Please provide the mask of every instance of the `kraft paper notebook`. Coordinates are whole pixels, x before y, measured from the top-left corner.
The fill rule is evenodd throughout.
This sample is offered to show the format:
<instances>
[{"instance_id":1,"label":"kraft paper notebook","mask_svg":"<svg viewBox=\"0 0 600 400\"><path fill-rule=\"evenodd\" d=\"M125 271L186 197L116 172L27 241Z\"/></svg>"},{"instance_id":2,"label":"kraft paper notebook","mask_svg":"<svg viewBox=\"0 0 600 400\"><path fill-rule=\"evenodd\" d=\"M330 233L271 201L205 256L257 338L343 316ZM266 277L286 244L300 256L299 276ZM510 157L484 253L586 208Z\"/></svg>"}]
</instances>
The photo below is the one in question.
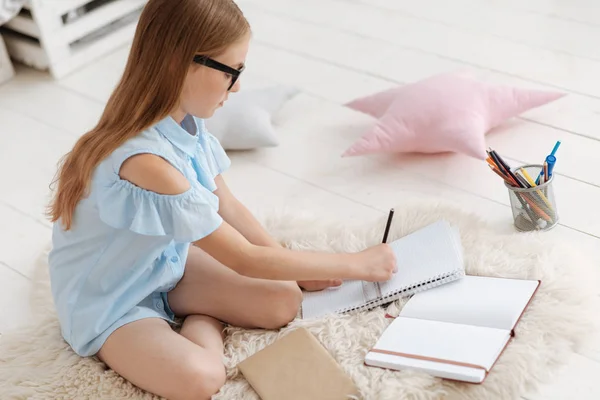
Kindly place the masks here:
<instances>
[{"instance_id":1,"label":"kraft paper notebook","mask_svg":"<svg viewBox=\"0 0 600 400\"><path fill-rule=\"evenodd\" d=\"M317 317L332 313L341 313L357 310L370 310L380 305L385 304L406 296L460 279L464 274L464 269L462 248L458 231L446 221L440 220L403 237L389 243L396 256L398 270L389 281L377 283L360 281L346 281L341 286L315 292L305 292L302 307L302 317L306 319Z\"/></svg>"},{"instance_id":2,"label":"kraft paper notebook","mask_svg":"<svg viewBox=\"0 0 600 400\"><path fill-rule=\"evenodd\" d=\"M482 383L514 335L514 330L538 289L540 282L536 280L526 280L472 276L465 276L463 279L413 296L404 307L399 315L386 329L365 358L365 365L398 370L411 369L420 371L443 378L473 383Z\"/></svg>"},{"instance_id":3,"label":"kraft paper notebook","mask_svg":"<svg viewBox=\"0 0 600 400\"><path fill-rule=\"evenodd\" d=\"M303 328L298 328L239 363L238 367L246 379L262 400L335 400L360 399L360 394L354 383L329 353L312 334Z\"/></svg>"}]
</instances>

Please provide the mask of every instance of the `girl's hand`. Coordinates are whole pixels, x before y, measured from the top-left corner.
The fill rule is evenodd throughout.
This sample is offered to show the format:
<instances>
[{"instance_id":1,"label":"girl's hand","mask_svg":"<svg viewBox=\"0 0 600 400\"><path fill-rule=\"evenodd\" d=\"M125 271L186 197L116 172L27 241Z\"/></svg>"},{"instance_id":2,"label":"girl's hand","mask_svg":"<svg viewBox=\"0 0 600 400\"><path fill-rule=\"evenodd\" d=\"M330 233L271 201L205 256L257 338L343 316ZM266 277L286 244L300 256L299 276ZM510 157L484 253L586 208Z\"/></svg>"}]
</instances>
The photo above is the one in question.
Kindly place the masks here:
<instances>
[{"instance_id":1,"label":"girl's hand","mask_svg":"<svg viewBox=\"0 0 600 400\"><path fill-rule=\"evenodd\" d=\"M303 289L307 291L318 291L323 290L329 287L339 287L342 283L342 279L333 279L331 280L318 280L302 281L298 281L297 284Z\"/></svg>"},{"instance_id":2,"label":"girl's hand","mask_svg":"<svg viewBox=\"0 0 600 400\"><path fill-rule=\"evenodd\" d=\"M390 279L396 271L397 267L395 255L389 245L385 244L380 244L355 254L353 254L355 262L351 265L352 271L353 279L375 282L385 281ZM317 291L325 289L329 287L336 287L342 284L342 279L332 279L328 280L320 280L298 281L298 285L302 288L308 291Z\"/></svg>"},{"instance_id":3,"label":"girl's hand","mask_svg":"<svg viewBox=\"0 0 600 400\"><path fill-rule=\"evenodd\" d=\"M357 275L357 279L374 282L386 281L390 279L397 270L396 258L394 252L388 244L380 244L364 250L356 254L356 263L354 266L354 273Z\"/></svg>"}]
</instances>

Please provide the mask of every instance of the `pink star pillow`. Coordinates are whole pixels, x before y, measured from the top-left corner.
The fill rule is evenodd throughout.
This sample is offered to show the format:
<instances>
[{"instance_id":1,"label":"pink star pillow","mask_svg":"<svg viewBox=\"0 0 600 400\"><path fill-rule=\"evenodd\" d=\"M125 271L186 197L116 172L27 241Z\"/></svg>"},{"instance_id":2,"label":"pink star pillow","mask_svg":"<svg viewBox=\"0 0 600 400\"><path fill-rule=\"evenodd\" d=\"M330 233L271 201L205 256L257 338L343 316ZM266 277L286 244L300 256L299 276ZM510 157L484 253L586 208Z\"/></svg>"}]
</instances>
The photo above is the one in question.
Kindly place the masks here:
<instances>
[{"instance_id":1,"label":"pink star pillow","mask_svg":"<svg viewBox=\"0 0 600 400\"><path fill-rule=\"evenodd\" d=\"M562 97L564 93L550 92L487 84L459 73L448 73L358 99L346 104L349 108L368 114L378 119L375 125L356 142L344 152L342 156L354 156L372 153L406 153L410 152L431 153L458 152L480 159L486 159L485 134L509 118Z\"/></svg>"}]
</instances>

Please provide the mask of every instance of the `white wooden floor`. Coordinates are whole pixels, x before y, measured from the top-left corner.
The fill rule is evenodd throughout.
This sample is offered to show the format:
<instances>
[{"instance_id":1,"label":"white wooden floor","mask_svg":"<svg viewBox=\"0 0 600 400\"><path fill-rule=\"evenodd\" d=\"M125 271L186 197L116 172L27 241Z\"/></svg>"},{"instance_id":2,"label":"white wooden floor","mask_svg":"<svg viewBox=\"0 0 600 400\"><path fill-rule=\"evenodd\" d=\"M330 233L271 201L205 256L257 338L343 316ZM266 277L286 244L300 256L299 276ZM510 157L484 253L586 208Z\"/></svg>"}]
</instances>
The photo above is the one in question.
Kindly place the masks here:
<instances>
[{"instance_id":1,"label":"white wooden floor","mask_svg":"<svg viewBox=\"0 0 600 400\"><path fill-rule=\"evenodd\" d=\"M507 192L483 163L460 155L340 158L342 152L370 123L368 119L341 106L345 101L402 83L412 82L440 72L469 67L490 81L569 92L568 97L523 115L488 136L488 143L514 163L540 163L558 139L563 142L558 155L556 191L562 224L549 233L580 246L600 266L600 123L600 5L594 0L452 0L241 0L240 4L253 26L254 38L243 83L246 87L275 82L294 84L303 91L285 107L277 120L281 146L249 153L232 153L233 167L225 176L235 192L250 208L297 207L325 210L341 218L379 215L401 200L427 198L446 199L486 218L497 231L512 232ZM18 77L0 88L0 255L0 334L28 320L28 295L33 261L50 239L50 224L41 216L56 162L97 118L124 65L128 48L123 48L60 81L53 81L47 74L18 66ZM526 399L600 399L600 389L595 381L600 375L600 334L596 344L574 356L558 377L539 392L526 395Z\"/></svg>"}]
</instances>

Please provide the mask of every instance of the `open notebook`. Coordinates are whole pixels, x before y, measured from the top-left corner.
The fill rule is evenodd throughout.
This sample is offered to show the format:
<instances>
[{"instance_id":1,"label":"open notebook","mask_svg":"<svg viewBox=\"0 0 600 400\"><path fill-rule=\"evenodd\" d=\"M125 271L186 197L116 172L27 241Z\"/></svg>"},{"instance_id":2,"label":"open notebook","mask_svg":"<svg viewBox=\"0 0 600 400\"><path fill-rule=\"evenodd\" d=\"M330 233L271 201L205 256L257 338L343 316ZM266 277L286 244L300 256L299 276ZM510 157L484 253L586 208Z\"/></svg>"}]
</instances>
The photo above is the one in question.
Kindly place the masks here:
<instances>
[{"instance_id":1,"label":"open notebook","mask_svg":"<svg viewBox=\"0 0 600 400\"><path fill-rule=\"evenodd\" d=\"M372 366L398 370L407 369L419 370L438 377L474 383L482 383L514 334L514 329L534 296L540 284L538 280L522 280L502 278L466 276L463 279L413 296L404 307L399 315L386 329L375 345L366 355L365 364Z\"/></svg>"},{"instance_id":2,"label":"open notebook","mask_svg":"<svg viewBox=\"0 0 600 400\"><path fill-rule=\"evenodd\" d=\"M318 317L332 313L341 313L357 310L368 310L380 305L391 302L403 296L408 296L458 279L464 276L464 270L462 248L457 230L444 220L440 220L392 242L390 244L396 256L398 270L390 280L378 283L359 281L346 281L339 287L326 289L322 291L304 293L304 297L302 305L302 315L304 319Z\"/></svg>"}]
</instances>

